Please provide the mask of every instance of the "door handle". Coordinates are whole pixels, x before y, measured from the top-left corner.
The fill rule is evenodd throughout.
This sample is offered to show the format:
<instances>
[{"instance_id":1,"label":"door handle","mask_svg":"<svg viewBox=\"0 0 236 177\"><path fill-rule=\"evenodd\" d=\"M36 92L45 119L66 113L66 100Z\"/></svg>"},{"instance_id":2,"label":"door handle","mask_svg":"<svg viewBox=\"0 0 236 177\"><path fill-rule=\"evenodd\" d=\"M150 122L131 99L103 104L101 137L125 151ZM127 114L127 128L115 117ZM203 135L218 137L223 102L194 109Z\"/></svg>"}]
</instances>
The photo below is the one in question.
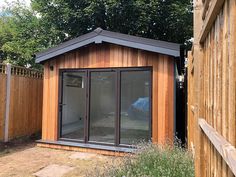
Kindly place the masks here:
<instances>
[{"instance_id":1,"label":"door handle","mask_svg":"<svg viewBox=\"0 0 236 177\"><path fill-rule=\"evenodd\" d=\"M60 103L59 106L65 106L67 104L64 104Z\"/></svg>"},{"instance_id":2,"label":"door handle","mask_svg":"<svg viewBox=\"0 0 236 177\"><path fill-rule=\"evenodd\" d=\"M59 112L62 112L62 107L66 105L66 104L59 103Z\"/></svg>"}]
</instances>

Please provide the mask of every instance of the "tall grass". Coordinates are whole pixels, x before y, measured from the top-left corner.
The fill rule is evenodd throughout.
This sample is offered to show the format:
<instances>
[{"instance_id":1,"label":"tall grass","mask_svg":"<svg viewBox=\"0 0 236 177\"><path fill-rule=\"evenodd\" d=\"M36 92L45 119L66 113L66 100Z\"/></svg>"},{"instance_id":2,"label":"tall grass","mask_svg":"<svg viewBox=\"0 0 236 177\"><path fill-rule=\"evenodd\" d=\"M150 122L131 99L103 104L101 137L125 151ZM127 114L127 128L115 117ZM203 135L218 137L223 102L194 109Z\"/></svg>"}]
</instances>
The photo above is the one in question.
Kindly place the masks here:
<instances>
[{"instance_id":1,"label":"tall grass","mask_svg":"<svg viewBox=\"0 0 236 177\"><path fill-rule=\"evenodd\" d=\"M111 164L107 164L102 173L96 172L95 176L128 177L194 177L194 168L193 159L190 153L185 150L179 146L170 146L168 145L162 146L149 143L147 144L142 144L138 146L136 153L123 158L118 162Z\"/></svg>"}]
</instances>

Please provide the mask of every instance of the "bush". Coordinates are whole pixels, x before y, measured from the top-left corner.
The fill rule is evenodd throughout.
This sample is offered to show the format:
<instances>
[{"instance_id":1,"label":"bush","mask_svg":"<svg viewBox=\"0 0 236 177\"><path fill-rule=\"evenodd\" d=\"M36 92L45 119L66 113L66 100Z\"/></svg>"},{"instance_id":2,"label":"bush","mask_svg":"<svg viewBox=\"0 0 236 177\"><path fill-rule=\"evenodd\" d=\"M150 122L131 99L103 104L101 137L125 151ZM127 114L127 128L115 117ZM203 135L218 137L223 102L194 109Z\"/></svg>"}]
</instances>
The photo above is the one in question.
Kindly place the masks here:
<instances>
[{"instance_id":1,"label":"bush","mask_svg":"<svg viewBox=\"0 0 236 177\"><path fill-rule=\"evenodd\" d=\"M102 176L127 177L194 177L194 168L193 159L190 153L184 149L178 146L161 146L155 145L151 144L143 144L138 146L137 153L130 155L126 157L122 158L121 163L113 163L112 165L108 164L104 169L102 174L98 175L98 173L95 175Z\"/></svg>"}]
</instances>

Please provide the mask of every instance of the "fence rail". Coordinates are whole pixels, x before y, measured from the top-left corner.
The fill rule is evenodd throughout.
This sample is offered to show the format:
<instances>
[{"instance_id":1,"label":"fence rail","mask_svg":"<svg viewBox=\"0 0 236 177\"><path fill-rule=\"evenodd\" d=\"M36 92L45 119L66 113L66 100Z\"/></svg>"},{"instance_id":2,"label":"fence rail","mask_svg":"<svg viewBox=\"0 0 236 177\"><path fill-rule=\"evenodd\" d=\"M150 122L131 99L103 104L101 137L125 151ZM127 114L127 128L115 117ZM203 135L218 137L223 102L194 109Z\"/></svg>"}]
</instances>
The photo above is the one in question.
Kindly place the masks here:
<instances>
[{"instance_id":1,"label":"fence rail","mask_svg":"<svg viewBox=\"0 0 236 177\"><path fill-rule=\"evenodd\" d=\"M0 127L0 141L4 141L6 142L17 137L30 135L37 132L41 130L42 104L43 80L42 81L43 76L42 72L38 70L21 67L17 66L13 66L9 64L0 64Z\"/></svg>"},{"instance_id":2,"label":"fence rail","mask_svg":"<svg viewBox=\"0 0 236 177\"><path fill-rule=\"evenodd\" d=\"M204 22L202 28L201 33L199 37L200 37L200 43L203 43L207 37L207 36L209 32L212 28L212 26L214 23L216 18L219 13L219 12L222 8L223 4L224 4L225 0L205 0L204 5L203 3L203 8L202 19Z\"/></svg>"},{"instance_id":3,"label":"fence rail","mask_svg":"<svg viewBox=\"0 0 236 177\"><path fill-rule=\"evenodd\" d=\"M222 157L227 164L230 168L234 175L236 176L236 148L233 146L222 136L212 127L203 119L199 119L198 124L199 122L199 125L204 132L207 137L214 146L214 147Z\"/></svg>"}]
</instances>

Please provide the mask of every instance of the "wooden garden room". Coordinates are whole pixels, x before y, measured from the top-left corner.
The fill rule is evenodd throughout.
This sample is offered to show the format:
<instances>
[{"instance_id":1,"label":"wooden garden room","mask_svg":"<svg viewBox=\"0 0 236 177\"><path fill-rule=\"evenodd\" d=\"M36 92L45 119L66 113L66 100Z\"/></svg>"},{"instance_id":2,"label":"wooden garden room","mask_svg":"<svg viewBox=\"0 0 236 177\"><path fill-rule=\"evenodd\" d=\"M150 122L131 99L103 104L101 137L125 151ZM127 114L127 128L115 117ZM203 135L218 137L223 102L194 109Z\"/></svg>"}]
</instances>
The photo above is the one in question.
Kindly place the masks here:
<instances>
[{"instance_id":1,"label":"wooden garden room","mask_svg":"<svg viewBox=\"0 0 236 177\"><path fill-rule=\"evenodd\" d=\"M43 108L42 138L38 143L40 146L84 151L94 151L106 154L110 154L128 152L132 150L130 147L140 141L149 141L161 143L166 141L173 140L175 132L175 86L177 71L176 61L180 56L180 45L173 43L155 40L117 33L104 30L99 28L91 32L42 52L36 55L36 62L40 63L44 65Z\"/></svg>"}]
</instances>

